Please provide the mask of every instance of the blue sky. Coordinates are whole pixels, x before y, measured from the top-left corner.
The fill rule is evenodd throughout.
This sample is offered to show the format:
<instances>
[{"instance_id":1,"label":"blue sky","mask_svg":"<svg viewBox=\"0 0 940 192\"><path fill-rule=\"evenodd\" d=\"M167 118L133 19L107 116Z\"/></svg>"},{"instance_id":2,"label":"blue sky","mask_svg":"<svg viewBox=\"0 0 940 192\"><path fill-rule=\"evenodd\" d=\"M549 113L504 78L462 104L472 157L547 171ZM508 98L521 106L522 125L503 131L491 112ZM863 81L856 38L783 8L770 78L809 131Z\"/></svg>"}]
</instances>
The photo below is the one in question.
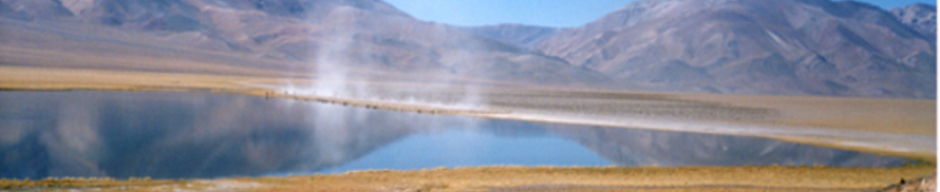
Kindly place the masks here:
<instances>
[{"instance_id":1,"label":"blue sky","mask_svg":"<svg viewBox=\"0 0 940 192\"><path fill-rule=\"evenodd\" d=\"M574 27L582 25L597 19L628 4L634 0L588 0L584 1L574 0L385 0L385 1L419 19L423 20L462 26L476 26L509 23L558 27ZM905 6L915 3L926 3L936 6L937 0L857 0L880 6L888 9Z\"/></svg>"}]
</instances>

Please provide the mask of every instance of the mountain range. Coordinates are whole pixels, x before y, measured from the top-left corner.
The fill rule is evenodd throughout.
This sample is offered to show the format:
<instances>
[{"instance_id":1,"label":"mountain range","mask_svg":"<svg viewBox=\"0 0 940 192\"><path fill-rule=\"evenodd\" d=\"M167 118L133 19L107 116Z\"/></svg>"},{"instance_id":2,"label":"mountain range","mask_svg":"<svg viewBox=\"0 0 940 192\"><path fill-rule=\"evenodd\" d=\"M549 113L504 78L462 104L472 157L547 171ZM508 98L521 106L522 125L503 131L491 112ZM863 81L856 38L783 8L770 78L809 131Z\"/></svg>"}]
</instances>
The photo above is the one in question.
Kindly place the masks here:
<instances>
[{"instance_id":1,"label":"mountain range","mask_svg":"<svg viewBox=\"0 0 940 192\"><path fill-rule=\"evenodd\" d=\"M460 27L418 20L386 3L375 0L0 0L0 47L29 48L99 55L120 54L205 60L226 65L323 75L340 73L343 78L374 80L373 72L415 75L425 80L450 82L454 79L470 79L475 82L492 82L539 86L583 87L637 91L663 91L756 94L921 98L936 98L936 7L920 4L889 10L854 1L803 0L639 0L586 25L572 28L555 28L509 24L475 27ZM188 72L196 70L185 66L163 67L149 64L129 67ZM0 65L37 65L28 61L5 59ZM67 50L55 44L69 44Z\"/></svg>"}]
</instances>

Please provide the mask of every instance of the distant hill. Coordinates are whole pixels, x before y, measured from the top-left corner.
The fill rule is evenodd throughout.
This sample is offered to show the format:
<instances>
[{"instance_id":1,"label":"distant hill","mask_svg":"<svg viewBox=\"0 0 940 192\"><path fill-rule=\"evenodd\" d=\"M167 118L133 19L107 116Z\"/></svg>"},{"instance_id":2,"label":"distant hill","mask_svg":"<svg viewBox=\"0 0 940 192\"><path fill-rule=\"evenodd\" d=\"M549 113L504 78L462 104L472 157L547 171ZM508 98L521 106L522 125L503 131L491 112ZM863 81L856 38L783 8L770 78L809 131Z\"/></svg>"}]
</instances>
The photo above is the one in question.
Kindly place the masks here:
<instances>
[{"instance_id":1,"label":"distant hill","mask_svg":"<svg viewBox=\"0 0 940 192\"><path fill-rule=\"evenodd\" d=\"M851 1L833 2L826 0L777 0L773 1L739 0L640 0L584 26L562 31L536 47L545 53L562 58L574 65L582 66L608 75L620 81L641 83L667 90L757 94L812 95L932 98L936 97L936 51L935 38L898 20L894 15L875 6ZM914 15L933 15L934 9L913 8L923 12Z\"/></svg>"},{"instance_id":2,"label":"distant hill","mask_svg":"<svg viewBox=\"0 0 940 192\"><path fill-rule=\"evenodd\" d=\"M534 49L536 45L541 43L561 30L556 28L524 25L516 24L499 24L501 25L496 25L476 27L462 27L461 29L469 33L478 35L494 39L503 42L521 47L530 50Z\"/></svg>"}]
</instances>

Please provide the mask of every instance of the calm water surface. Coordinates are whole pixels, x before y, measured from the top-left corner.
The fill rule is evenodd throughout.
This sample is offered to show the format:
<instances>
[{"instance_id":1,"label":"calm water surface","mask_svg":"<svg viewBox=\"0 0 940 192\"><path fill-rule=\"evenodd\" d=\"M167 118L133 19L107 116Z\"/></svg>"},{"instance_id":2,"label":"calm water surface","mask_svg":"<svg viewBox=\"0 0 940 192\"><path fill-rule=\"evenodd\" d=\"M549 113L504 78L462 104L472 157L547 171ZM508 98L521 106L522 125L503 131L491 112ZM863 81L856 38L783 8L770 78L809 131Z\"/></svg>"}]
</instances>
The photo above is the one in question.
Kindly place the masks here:
<instances>
[{"instance_id":1,"label":"calm water surface","mask_svg":"<svg viewBox=\"0 0 940 192\"><path fill-rule=\"evenodd\" d=\"M0 178L33 178L80 176L179 178L212 178L216 177L330 173L369 169L412 169L496 165L602 166L767 165L814 165L879 167L900 165L905 159L756 138L644 130L566 125L394 112L295 101L244 96L190 93L119 92L74 91L70 92L20 92L0 91Z\"/></svg>"}]
</instances>

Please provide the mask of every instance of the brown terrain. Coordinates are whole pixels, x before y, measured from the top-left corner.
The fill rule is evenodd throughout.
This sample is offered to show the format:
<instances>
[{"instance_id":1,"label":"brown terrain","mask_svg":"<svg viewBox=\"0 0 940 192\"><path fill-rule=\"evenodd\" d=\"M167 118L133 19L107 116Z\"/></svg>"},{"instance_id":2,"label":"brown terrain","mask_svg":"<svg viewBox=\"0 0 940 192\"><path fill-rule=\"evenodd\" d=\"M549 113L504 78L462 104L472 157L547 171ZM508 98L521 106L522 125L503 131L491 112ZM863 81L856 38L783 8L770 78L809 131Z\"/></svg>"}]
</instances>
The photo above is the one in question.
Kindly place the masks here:
<instances>
[{"instance_id":1,"label":"brown terrain","mask_svg":"<svg viewBox=\"0 0 940 192\"><path fill-rule=\"evenodd\" d=\"M330 175L247 178L232 178L208 180L152 180L148 178L124 180L85 178L53 178L36 181L22 181L0 180L0 189L15 190L41 189L55 191L87 190L104 191L156 191L179 190L210 191L876 191L902 179L918 182L917 178L909 175L926 175L934 172L934 166L910 166L895 168L853 168L764 166L766 167L680 167L668 168L654 167L632 168L608 168L498 167L481 167L448 169L444 168L412 171L364 171Z\"/></svg>"},{"instance_id":2,"label":"brown terrain","mask_svg":"<svg viewBox=\"0 0 940 192\"><path fill-rule=\"evenodd\" d=\"M937 191L937 179L936 174L927 176L910 180L902 180L897 184L895 184L881 190L881 191L886 192L905 192L928 191Z\"/></svg>"}]
</instances>

